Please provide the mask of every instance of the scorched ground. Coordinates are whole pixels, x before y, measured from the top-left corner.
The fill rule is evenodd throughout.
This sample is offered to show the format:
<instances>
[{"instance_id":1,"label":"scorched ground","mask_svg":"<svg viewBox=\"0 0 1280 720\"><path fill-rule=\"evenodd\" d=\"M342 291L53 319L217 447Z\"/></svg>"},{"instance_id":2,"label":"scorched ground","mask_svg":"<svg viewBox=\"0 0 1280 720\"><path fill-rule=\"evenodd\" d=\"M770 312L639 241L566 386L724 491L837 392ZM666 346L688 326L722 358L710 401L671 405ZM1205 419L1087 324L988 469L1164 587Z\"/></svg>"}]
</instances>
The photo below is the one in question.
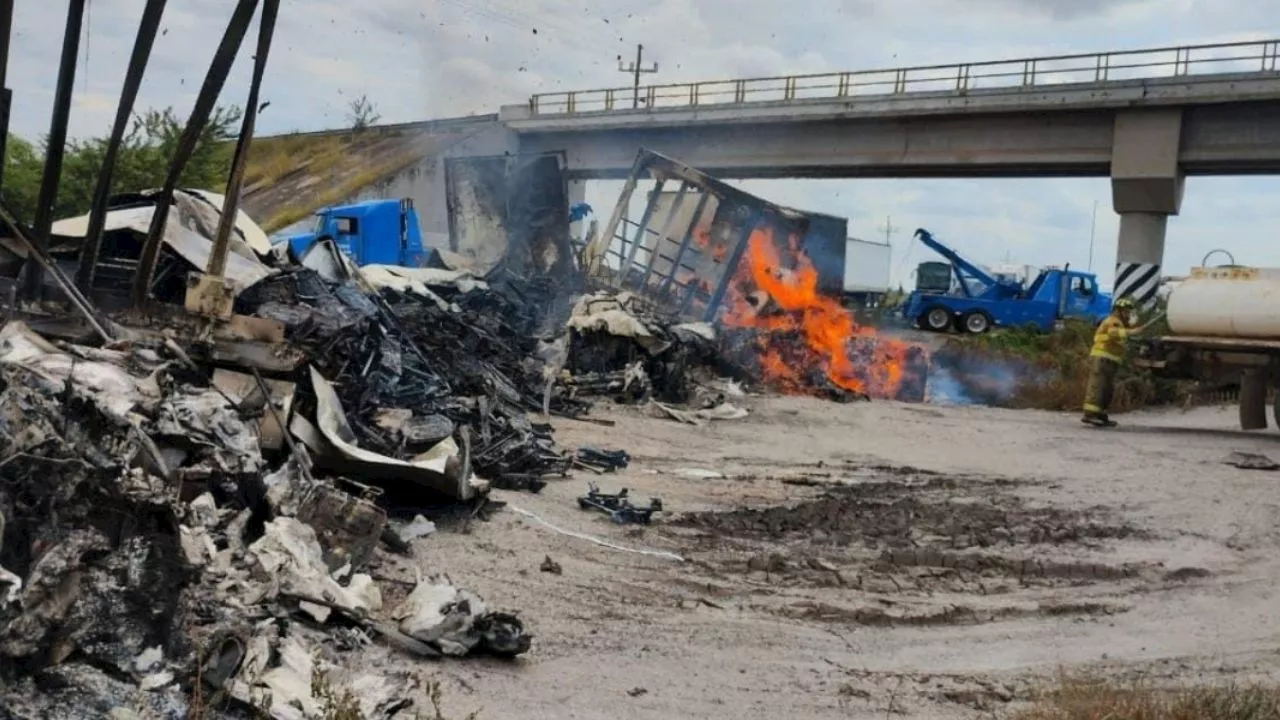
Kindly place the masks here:
<instances>
[{"instance_id":1,"label":"scorched ground","mask_svg":"<svg viewBox=\"0 0 1280 720\"><path fill-rule=\"evenodd\" d=\"M1139 415L1114 435L1091 432L1059 414L877 403L835 404L807 398L749 398L751 417L694 429L624 409L611 411L612 430L564 420L556 435L569 445L626 441L633 463L606 484L662 497L670 513L650 527L618 526L573 504L586 479L551 483L540 495L500 492L501 498L562 530L594 536L618 546L678 553L685 561L624 552L558 533L527 515L509 512L470 526L470 535L443 533L420 541L424 557L458 570L456 579L486 595L504 594L536 621L540 644L518 667L500 664L446 666L450 706L492 718L776 718L780 709L797 718L971 717L1006 713L1061 669L1098 669L1118 678L1142 674L1156 681L1274 678L1280 667L1275 651L1280 611L1272 600L1279 586L1274 475L1224 466L1225 448L1277 454L1280 440L1230 431L1235 417L1222 409ZM539 570L547 556L562 568L561 575Z\"/></svg>"}]
</instances>

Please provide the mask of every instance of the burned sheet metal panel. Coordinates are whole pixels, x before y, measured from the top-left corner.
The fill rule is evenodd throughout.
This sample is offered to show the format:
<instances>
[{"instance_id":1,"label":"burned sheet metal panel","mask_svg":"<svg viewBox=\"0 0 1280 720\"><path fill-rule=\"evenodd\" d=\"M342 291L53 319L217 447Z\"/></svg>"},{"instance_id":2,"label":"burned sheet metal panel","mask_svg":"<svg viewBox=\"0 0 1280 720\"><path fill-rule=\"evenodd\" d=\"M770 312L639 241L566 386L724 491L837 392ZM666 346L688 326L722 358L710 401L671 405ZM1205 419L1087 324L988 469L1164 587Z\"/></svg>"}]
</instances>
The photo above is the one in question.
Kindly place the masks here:
<instances>
[{"instance_id":1,"label":"burned sheet metal panel","mask_svg":"<svg viewBox=\"0 0 1280 720\"><path fill-rule=\"evenodd\" d=\"M141 247L141 241L149 231L155 209L154 204L137 204L114 208L108 211L103 229L106 238L99 263L107 269L101 282L95 282L95 287L102 288L110 285L113 277L110 270L118 266L124 279L131 281L137 269L137 254ZM213 243L200 229L209 222L195 213L182 211L184 207L203 207L208 201L193 199L182 192L174 196L178 207L164 227L162 237L163 245L200 273L207 264L213 249ZM225 275L238 288L242 289L257 283L274 273L273 269L262 263L246 243L232 244L233 252L228 254ZM60 243L78 246L88 230L89 216L85 215L61 220L53 224L51 233ZM131 243L116 235L131 234L136 241ZM164 282L166 268L162 268L157 284ZM186 277L177 277L181 284L185 285ZM244 226L252 230L252 224Z\"/></svg>"},{"instance_id":2,"label":"burned sheet metal panel","mask_svg":"<svg viewBox=\"0 0 1280 720\"><path fill-rule=\"evenodd\" d=\"M801 250L814 265L818 272L818 291L835 297L841 297L843 293L843 272L848 233L848 224L845 218L815 213L805 213L809 219L808 229L801 238Z\"/></svg>"},{"instance_id":3,"label":"burned sheet metal panel","mask_svg":"<svg viewBox=\"0 0 1280 720\"><path fill-rule=\"evenodd\" d=\"M569 244L568 196L563 153L550 154L451 158L446 160L446 187L451 249L470 259L471 267L466 268L478 276L484 276L500 265L519 275L546 275L563 278L573 269L572 249Z\"/></svg>"},{"instance_id":4,"label":"burned sheet metal panel","mask_svg":"<svg viewBox=\"0 0 1280 720\"><path fill-rule=\"evenodd\" d=\"M562 153L531 156L516 156L510 160L507 178L508 195L507 210L507 227L512 232L506 267L519 275L564 278L573 270L574 264L570 243L567 178L565 172L566 161Z\"/></svg>"},{"instance_id":5,"label":"burned sheet metal panel","mask_svg":"<svg viewBox=\"0 0 1280 720\"><path fill-rule=\"evenodd\" d=\"M764 233L776 243L797 244L816 266L819 288L837 295L842 286L843 248L847 222L841 218L794 210L767 201L660 154L642 149L609 224L586 253L592 275L617 289L634 291L663 309L690 318L713 321L721 314L724 295L746 252L752 234ZM633 192L640 180L656 181L637 223L625 220Z\"/></svg>"},{"instance_id":6,"label":"burned sheet metal panel","mask_svg":"<svg viewBox=\"0 0 1280 720\"><path fill-rule=\"evenodd\" d=\"M469 260L473 271L481 275L487 274L495 268L506 254L508 243L505 221L505 183L506 159L502 157L484 157L480 158L446 158L446 186L450 248Z\"/></svg>"},{"instance_id":7,"label":"burned sheet metal panel","mask_svg":"<svg viewBox=\"0 0 1280 720\"><path fill-rule=\"evenodd\" d=\"M313 368L309 372L317 404L316 413L318 429L323 437L346 462L362 471L357 475L363 479L396 482L410 482L459 500L471 499L488 487L481 481L470 477L468 460L465 456L465 448L461 448L450 438L407 462L363 449L356 445L356 436L345 415L337 394L330 383Z\"/></svg>"}]
</instances>

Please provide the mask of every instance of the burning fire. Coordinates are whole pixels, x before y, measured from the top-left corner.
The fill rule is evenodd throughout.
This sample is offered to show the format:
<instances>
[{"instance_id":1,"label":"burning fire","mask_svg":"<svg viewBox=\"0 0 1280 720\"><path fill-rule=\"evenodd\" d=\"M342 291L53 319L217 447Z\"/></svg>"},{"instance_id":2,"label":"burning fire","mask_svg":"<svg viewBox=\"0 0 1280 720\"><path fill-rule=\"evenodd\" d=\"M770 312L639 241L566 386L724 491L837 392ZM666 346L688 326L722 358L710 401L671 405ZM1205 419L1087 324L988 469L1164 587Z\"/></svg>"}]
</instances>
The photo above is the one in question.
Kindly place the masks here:
<instances>
[{"instance_id":1,"label":"burning fire","mask_svg":"<svg viewBox=\"0 0 1280 720\"><path fill-rule=\"evenodd\" d=\"M726 298L725 326L754 329L758 363L766 381L787 392L810 394L819 390L807 376L816 367L837 388L878 398L896 398L909 374L909 358L913 344L877 336L873 328L859 326L852 315L835 299L819 292L819 275L811 260L804 254L795 235L787 239L785 260L770 228L761 228L753 231Z\"/></svg>"},{"instance_id":2,"label":"burning fire","mask_svg":"<svg viewBox=\"0 0 1280 720\"><path fill-rule=\"evenodd\" d=\"M729 246L723 243L712 246L710 228L706 226L695 229L693 237L695 244L704 251L710 250L711 256L714 261L721 264L727 257Z\"/></svg>"}]
</instances>

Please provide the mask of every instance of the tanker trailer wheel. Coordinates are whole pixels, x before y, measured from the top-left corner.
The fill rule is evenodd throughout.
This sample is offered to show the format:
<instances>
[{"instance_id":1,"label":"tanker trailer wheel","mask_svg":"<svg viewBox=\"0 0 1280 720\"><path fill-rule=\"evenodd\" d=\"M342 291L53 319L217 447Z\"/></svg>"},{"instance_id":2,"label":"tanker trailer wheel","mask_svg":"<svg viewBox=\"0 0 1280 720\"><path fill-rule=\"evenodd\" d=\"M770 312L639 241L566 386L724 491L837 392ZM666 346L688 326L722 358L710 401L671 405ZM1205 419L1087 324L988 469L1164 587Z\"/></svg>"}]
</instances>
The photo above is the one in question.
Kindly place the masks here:
<instances>
[{"instance_id":1,"label":"tanker trailer wheel","mask_svg":"<svg viewBox=\"0 0 1280 720\"><path fill-rule=\"evenodd\" d=\"M1274 391L1273 404L1272 402L1273 419L1277 428L1280 428L1280 386L1273 385Z\"/></svg>"},{"instance_id":2,"label":"tanker trailer wheel","mask_svg":"<svg viewBox=\"0 0 1280 720\"><path fill-rule=\"evenodd\" d=\"M991 317L985 312L981 310L973 310L966 313L962 316L960 326L966 332L974 334L983 334L987 332L991 329L993 322Z\"/></svg>"},{"instance_id":3,"label":"tanker trailer wheel","mask_svg":"<svg viewBox=\"0 0 1280 720\"><path fill-rule=\"evenodd\" d=\"M934 305L925 310L920 317L921 324L925 329L937 332L946 332L950 327L952 320L952 313L946 307L939 305Z\"/></svg>"},{"instance_id":4,"label":"tanker trailer wheel","mask_svg":"<svg viewBox=\"0 0 1280 720\"><path fill-rule=\"evenodd\" d=\"M1266 375L1256 370L1245 370L1241 378L1240 393L1238 404L1240 428L1245 431L1266 429L1267 425L1266 411L1267 391L1268 387Z\"/></svg>"}]
</instances>

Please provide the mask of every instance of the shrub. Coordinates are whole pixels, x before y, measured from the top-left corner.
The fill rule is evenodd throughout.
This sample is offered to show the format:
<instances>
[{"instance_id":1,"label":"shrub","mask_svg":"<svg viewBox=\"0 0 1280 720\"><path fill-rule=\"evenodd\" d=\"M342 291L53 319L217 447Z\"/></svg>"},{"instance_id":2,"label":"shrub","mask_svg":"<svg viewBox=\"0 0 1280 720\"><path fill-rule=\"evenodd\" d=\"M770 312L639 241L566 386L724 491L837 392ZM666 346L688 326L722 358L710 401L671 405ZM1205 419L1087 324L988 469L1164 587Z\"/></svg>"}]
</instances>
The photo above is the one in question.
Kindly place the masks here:
<instances>
[{"instance_id":1,"label":"shrub","mask_svg":"<svg viewBox=\"0 0 1280 720\"><path fill-rule=\"evenodd\" d=\"M1271 686L1255 685L1192 686L1164 689L1140 683L1118 683L1105 679L1064 677L1055 687L1039 696L1032 707L1014 715L1016 720L1280 720L1280 689Z\"/></svg>"}]
</instances>

